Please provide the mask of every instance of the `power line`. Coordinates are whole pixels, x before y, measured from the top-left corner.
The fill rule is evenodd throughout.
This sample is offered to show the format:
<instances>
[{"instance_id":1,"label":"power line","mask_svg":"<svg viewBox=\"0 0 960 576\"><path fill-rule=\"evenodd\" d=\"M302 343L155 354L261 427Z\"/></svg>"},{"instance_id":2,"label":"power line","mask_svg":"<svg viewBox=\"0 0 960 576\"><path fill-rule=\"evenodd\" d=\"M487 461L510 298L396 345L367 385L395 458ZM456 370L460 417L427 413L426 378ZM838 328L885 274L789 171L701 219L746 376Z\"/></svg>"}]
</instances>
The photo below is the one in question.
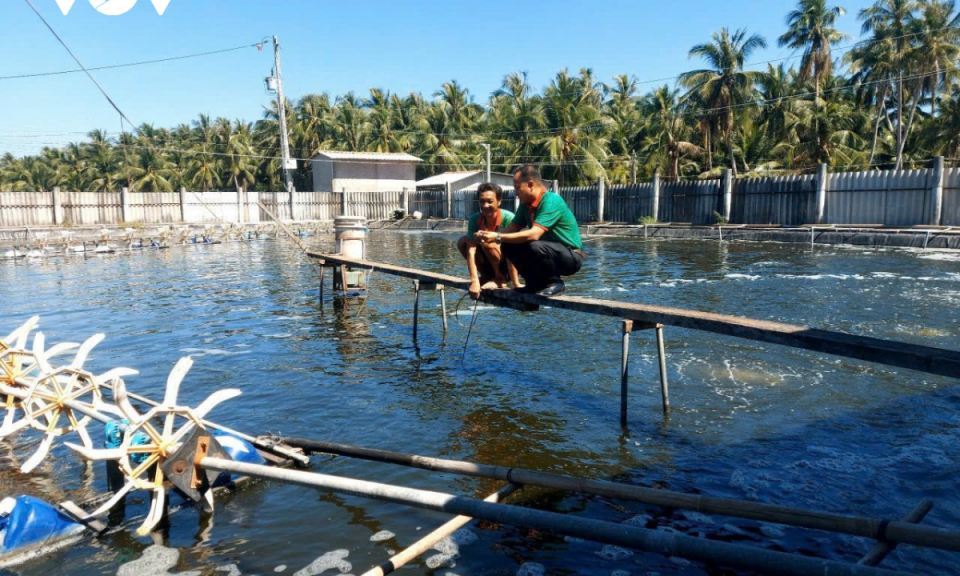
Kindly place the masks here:
<instances>
[{"instance_id":1,"label":"power line","mask_svg":"<svg viewBox=\"0 0 960 576\"><path fill-rule=\"evenodd\" d=\"M81 69L90 79L94 83L101 93L120 116L122 119L126 119L133 127L134 124L124 114L100 85L93 76L84 66L72 51L65 43L43 16L36 8L30 0L24 0L37 15L62 46L66 50Z\"/></svg>"},{"instance_id":2,"label":"power line","mask_svg":"<svg viewBox=\"0 0 960 576\"><path fill-rule=\"evenodd\" d=\"M196 58L226 53L245 49L249 48L263 46L259 43L247 44L230 48L157 59L118 64L100 66L96 67L48 72L34 73L4 76L0 76L0 81L5 80L33 78L72 74L81 72L105 70L124 68Z\"/></svg>"}]
</instances>

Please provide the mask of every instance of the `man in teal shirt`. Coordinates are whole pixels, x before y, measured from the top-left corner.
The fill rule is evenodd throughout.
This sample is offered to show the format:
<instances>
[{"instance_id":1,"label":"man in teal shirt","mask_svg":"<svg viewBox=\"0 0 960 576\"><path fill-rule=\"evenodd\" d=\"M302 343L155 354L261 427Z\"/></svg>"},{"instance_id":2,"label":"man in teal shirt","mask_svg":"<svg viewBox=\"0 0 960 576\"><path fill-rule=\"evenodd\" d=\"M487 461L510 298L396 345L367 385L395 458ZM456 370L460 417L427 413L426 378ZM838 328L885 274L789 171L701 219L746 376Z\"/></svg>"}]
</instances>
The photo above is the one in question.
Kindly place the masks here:
<instances>
[{"instance_id":1,"label":"man in teal shirt","mask_svg":"<svg viewBox=\"0 0 960 576\"><path fill-rule=\"evenodd\" d=\"M488 231L495 234L512 223L515 213L500 209L503 193L501 187L492 183L485 183L478 186L477 196L480 212L469 216L467 220L468 229L466 235L458 239L457 247L467 261L471 282L468 292L473 300L478 299L482 289L499 289L506 288L506 274L510 275L515 287L519 286L519 280L516 268L510 265L502 255L500 244L492 240L482 240L476 237L478 232Z\"/></svg>"},{"instance_id":2,"label":"man in teal shirt","mask_svg":"<svg viewBox=\"0 0 960 576\"><path fill-rule=\"evenodd\" d=\"M517 290L527 293L536 293L543 296L553 296L561 294L566 288L561 276L571 276L580 270L584 258L578 224L573 214L559 195L547 192L538 170L532 165L527 164L514 171L514 187L521 204L512 223L499 233L480 231L474 235L478 239L502 243L504 256L514 265L526 282L526 286Z\"/></svg>"}]
</instances>

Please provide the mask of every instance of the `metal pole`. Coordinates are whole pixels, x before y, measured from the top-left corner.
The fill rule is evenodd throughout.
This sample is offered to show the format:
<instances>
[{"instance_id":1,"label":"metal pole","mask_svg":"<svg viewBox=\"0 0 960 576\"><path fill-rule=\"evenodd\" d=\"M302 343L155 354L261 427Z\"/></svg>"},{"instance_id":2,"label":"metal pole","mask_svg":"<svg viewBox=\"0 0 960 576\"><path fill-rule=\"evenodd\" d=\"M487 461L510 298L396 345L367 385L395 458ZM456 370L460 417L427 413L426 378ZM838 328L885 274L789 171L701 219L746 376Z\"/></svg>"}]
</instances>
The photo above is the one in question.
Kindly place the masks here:
<instances>
[{"instance_id":1,"label":"metal pole","mask_svg":"<svg viewBox=\"0 0 960 576\"><path fill-rule=\"evenodd\" d=\"M814 224L822 224L825 216L825 207L827 190L828 168L825 163L821 163L818 168L817 175L815 180L817 189L816 196L816 202Z\"/></svg>"},{"instance_id":2,"label":"metal pole","mask_svg":"<svg viewBox=\"0 0 960 576\"><path fill-rule=\"evenodd\" d=\"M930 224L937 226L941 225L942 221L943 204L944 188L943 184L944 176L944 156L939 156L934 159L933 174L933 185L931 191L933 196L932 209Z\"/></svg>"},{"instance_id":3,"label":"metal pole","mask_svg":"<svg viewBox=\"0 0 960 576\"><path fill-rule=\"evenodd\" d=\"M625 319L622 323L622 342L621 365L621 388L620 421L621 427L626 427L628 418L628 384L629 374L628 370L629 350L629 342L630 334L633 328L633 322Z\"/></svg>"},{"instance_id":4,"label":"metal pole","mask_svg":"<svg viewBox=\"0 0 960 576\"><path fill-rule=\"evenodd\" d=\"M667 372L663 332L663 325L657 325L656 330L656 337L658 349L662 400L664 413L669 413L670 409L669 402L669 398Z\"/></svg>"},{"instance_id":5,"label":"metal pole","mask_svg":"<svg viewBox=\"0 0 960 576\"><path fill-rule=\"evenodd\" d=\"M891 552L896 548L897 543L886 541L878 541L872 549L858 563L859 565L872 566L876 566ZM910 513L903 517L901 521L915 524L920 522L933 507L933 502L925 499L918 504Z\"/></svg>"},{"instance_id":6,"label":"metal pole","mask_svg":"<svg viewBox=\"0 0 960 576\"><path fill-rule=\"evenodd\" d=\"M607 543L667 556L677 556L708 563L783 575L808 576L829 574L833 576L903 575L907 573L890 571L706 539L557 513L487 502L478 499L330 475L243 463L224 459L205 457L198 464L200 468L276 481L338 493L352 495L429 510L456 514Z\"/></svg>"},{"instance_id":7,"label":"metal pole","mask_svg":"<svg viewBox=\"0 0 960 576\"><path fill-rule=\"evenodd\" d=\"M690 494L607 481L571 477L515 468L421 456L302 438L277 438L278 442L303 449L308 453L334 454L371 461L394 464L431 471L512 482L519 484L640 502L651 505L697 511L706 514L713 514L847 534L913 545L960 551L960 532L876 518L858 517L755 502Z\"/></svg>"},{"instance_id":8,"label":"metal pole","mask_svg":"<svg viewBox=\"0 0 960 576\"><path fill-rule=\"evenodd\" d=\"M414 280L413 283L415 291L414 311L413 320L413 340L417 340L418 330L419 306L420 290L420 284L419 280Z\"/></svg>"},{"instance_id":9,"label":"metal pole","mask_svg":"<svg viewBox=\"0 0 960 576\"><path fill-rule=\"evenodd\" d=\"M632 150L631 155L631 162L632 182L633 186L637 184L636 152Z\"/></svg>"},{"instance_id":10,"label":"metal pole","mask_svg":"<svg viewBox=\"0 0 960 576\"><path fill-rule=\"evenodd\" d=\"M446 306L445 303L445 290L443 286L439 286L442 314L442 318L443 330L446 334L448 326Z\"/></svg>"},{"instance_id":11,"label":"metal pole","mask_svg":"<svg viewBox=\"0 0 960 576\"><path fill-rule=\"evenodd\" d=\"M490 144L483 143L481 144L486 150L486 182L491 182L491 148Z\"/></svg>"},{"instance_id":12,"label":"metal pole","mask_svg":"<svg viewBox=\"0 0 960 576\"><path fill-rule=\"evenodd\" d=\"M281 151L282 167L286 191L290 194L291 220L295 218L292 212L293 204L293 185L289 170L290 157L286 118L285 100L283 92L279 42L277 36L274 36L275 68L277 80L277 93Z\"/></svg>"},{"instance_id":13,"label":"metal pole","mask_svg":"<svg viewBox=\"0 0 960 576\"><path fill-rule=\"evenodd\" d=\"M366 572L360 576L384 576L402 567L409 562L427 552L440 541L454 533L458 529L471 521L471 517L460 515L449 521L408 548L393 556L381 565ZM508 484L500 490L484 499L485 502L500 502L522 487L515 484Z\"/></svg>"}]
</instances>

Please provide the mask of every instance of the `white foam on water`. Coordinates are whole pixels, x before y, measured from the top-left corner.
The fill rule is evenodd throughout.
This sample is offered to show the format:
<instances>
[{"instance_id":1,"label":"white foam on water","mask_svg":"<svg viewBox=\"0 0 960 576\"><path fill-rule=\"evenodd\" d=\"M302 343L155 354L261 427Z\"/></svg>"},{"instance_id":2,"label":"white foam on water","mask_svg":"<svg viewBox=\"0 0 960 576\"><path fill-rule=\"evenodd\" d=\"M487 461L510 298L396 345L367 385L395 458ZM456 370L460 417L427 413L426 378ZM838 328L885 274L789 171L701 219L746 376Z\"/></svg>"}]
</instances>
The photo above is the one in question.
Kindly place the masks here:
<instances>
[{"instance_id":1,"label":"white foam on water","mask_svg":"<svg viewBox=\"0 0 960 576\"><path fill-rule=\"evenodd\" d=\"M450 537L458 546L467 546L476 542L479 538L476 533L468 528L461 528L454 532Z\"/></svg>"},{"instance_id":2,"label":"white foam on water","mask_svg":"<svg viewBox=\"0 0 960 576\"><path fill-rule=\"evenodd\" d=\"M736 273L732 273L734 274L729 274L725 275L725 278L730 279L741 279L754 281L759 279L762 277L759 275L755 275Z\"/></svg>"},{"instance_id":3,"label":"white foam on water","mask_svg":"<svg viewBox=\"0 0 960 576\"><path fill-rule=\"evenodd\" d=\"M615 288L617 292L628 292L628 290L622 287L619 286Z\"/></svg>"},{"instance_id":4,"label":"white foam on water","mask_svg":"<svg viewBox=\"0 0 960 576\"><path fill-rule=\"evenodd\" d=\"M157 545L153 545L144 550L140 558L122 565L118 569L117 576L168 576L170 568L175 567L181 555L179 550ZM200 571L179 572L180 576L200 576Z\"/></svg>"},{"instance_id":5,"label":"white foam on water","mask_svg":"<svg viewBox=\"0 0 960 576\"><path fill-rule=\"evenodd\" d=\"M382 530L375 534L370 537L370 542L379 542L388 540L392 539L396 536L393 532L386 530Z\"/></svg>"},{"instance_id":6,"label":"white foam on water","mask_svg":"<svg viewBox=\"0 0 960 576\"><path fill-rule=\"evenodd\" d=\"M539 563L531 562L523 563L516 573L516 576L544 576L545 572L545 567Z\"/></svg>"},{"instance_id":7,"label":"white foam on water","mask_svg":"<svg viewBox=\"0 0 960 576\"><path fill-rule=\"evenodd\" d=\"M299 571L295 572L293 576L317 576L329 570L335 569L344 574L349 573L352 569L351 563L345 560L349 555L349 551L345 549L341 549L329 552L318 558L309 565Z\"/></svg>"},{"instance_id":8,"label":"white foam on water","mask_svg":"<svg viewBox=\"0 0 960 576\"><path fill-rule=\"evenodd\" d=\"M939 252L928 254L918 255L918 258L928 260L949 261L960 262L960 253L954 252Z\"/></svg>"},{"instance_id":9,"label":"white foam on water","mask_svg":"<svg viewBox=\"0 0 960 576\"><path fill-rule=\"evenodd\" d=\"M676 286L676 282L663 282L658 284L659 287L664 288L671 288Z\"/></svg>"},{"instance_id":10,"label":"white foam on water","mask_svg":"<svg viewBox=\"0 0 960 576\"><path fill-rule=\"evenodd\" d=\"M824 276L820 274L806 275L779 274L778 274L776 275L778 278L793 279L797 279L818 280L823 279Z\"/></svg>"},{"instance_id":11,"label":"white foam on water","mask_svg":"<svg viewBox=\"0 0 960 576\"><path fill-rule=\"evenodd\" d=\"M431 549L432 549L445 555L452 556L456 555L459 556L459 546L455 540L452 537L448 536L435 544Z\"/></svg>"},{"instance_id":12,"label":"white foam on water","mask_svg":"<svg viewBox=\"0 0 960 576\"><path fill-rule=\"evenodd\" d=\"M609 292L613 290L610 288L597 288L593 290L597 292Z\"/></svg>"},{"instance_id":13,"label":"white foam on water","mask_svg":"<svg viewBox=\"0 0 960 576\"><path fill-rule=\"evenodd\" d=\"M900 276L894 273L881 271L876 271L871 273L871 276L878 278L896 278Z\"/></svg>"},{"instance_id":14,"label":"white foam on water","mask_svg":"<svg viewBox=\"0 0 960 576\"><path fill-rule=\"evenodd\" d=\"M285 565L278 565L274 570L274 572L279 573L283 572L286 570L287 566Z\"/></svg>"},{"instance_id":15,"label":"white foam on water","mask_svg":"<svg viewBox=\"0 0 960 576\"><path fill-rule=\"evenodd\" d=\"M465 302L460 309L455 312L455 316L467 316L472 315L474 311L474 307L472 304L468 306ZM489 306L481 305L476 307L477 312L484 311L488 311L498 309L494 306Z\"/></svg>"},{"instance_id":16,"label":"white foam on water","mask_svg":"<svg viewBox=\"0 0 960 576\"><path fill-rule=\"evenodd\" d=\"M215 568L219 572L227 572L227 576L242 576L242 572L241 572L236 564L228 564Z\"/></svg>"},{"instance_id":17,"label":"white foam on water","mask_svg":"<svg viewBox=\"0 0 960 576\"><path fill-rule=\"evenodd\" d=\"M629 525L633 526L646 527L652 519L651 515L641 514L623 521L623 524Z\"/></svg>"},{"instance_id":18,"label":"white foam on water","mask_svg":"<svg viewBox=\"0 0 960 576\"><path fill-rule=\"evenodd\" d=\"M225 350L217 349L193 348L183 348L179 350L194 357L201 357L209 355L212 356L229 356L251 354L250 350L229 351Z\"/></svg>"},{"instance_id":19,"label":"white foam on water","mask_svg":"<svg viewBox=\"0 0 960 576\"><path fill-rule=\"evenodd\" d=\"M786 532L781 528L776 526L770 525L762 525L760 528L760 532L764 535L770 538L779 538L785 536Z\"/></svg>"},{"instance_id":20,"label":"white foam on water","mask_svg":"<svg viewBox=\"0 0 960 576\"><path fill-rule=\"evenodd\" d=\"M634 555L634 552L618 546L610 545L606 545L599 551L595 552L596 555L604 559L614 561L626 559Z\"/></svg>"},{"instance_id":21,"label":"white foam on water","mask_svg":"<svg viewBox=\"0 0 960 576\"><path fill-rule=\"evenodd\" d=\"M434 570L440 568L452 568L456 566L456 560L459 556L459 554L455 555L441 554L437 554L426 559L425 563L427 567Z\"/></svg>"}]
</instances>

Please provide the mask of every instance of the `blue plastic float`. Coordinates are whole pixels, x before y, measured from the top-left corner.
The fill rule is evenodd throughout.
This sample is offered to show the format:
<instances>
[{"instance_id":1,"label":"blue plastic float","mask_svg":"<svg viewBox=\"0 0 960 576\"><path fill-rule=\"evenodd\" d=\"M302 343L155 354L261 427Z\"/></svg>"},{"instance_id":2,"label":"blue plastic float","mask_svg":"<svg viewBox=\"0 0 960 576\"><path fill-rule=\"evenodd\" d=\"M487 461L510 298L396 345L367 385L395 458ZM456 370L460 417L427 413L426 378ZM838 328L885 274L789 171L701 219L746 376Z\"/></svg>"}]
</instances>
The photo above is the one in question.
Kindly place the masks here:
<instances>
[{"instance_id":1,"label":"blue plastic float","mask_svg":"<svg viewBox=\"0 0 960 576\"><path fill-rule=\"evenodd\" d=\"M21 496L16 498L7 498L0 502L0 554L7 554L83 531L86 527L76 522L53 506L41 500L28 496Z\"/></svg>"},{"instance_id":2,"label":"blue plastic float","mask_svg":"<svg viewBox=\"0 0 960 576\"><path fill-rule=\"evenodd\" d=\"M252 464L263 465L266 461L253 445L239 437L227 433L219 432L214 434L214 437L221 446L228 454L232 460L239 462ZM225 486L238 478L234 478L228 473L222 472L213 483L213 487Z\"/></svg>"}]
</instances>

